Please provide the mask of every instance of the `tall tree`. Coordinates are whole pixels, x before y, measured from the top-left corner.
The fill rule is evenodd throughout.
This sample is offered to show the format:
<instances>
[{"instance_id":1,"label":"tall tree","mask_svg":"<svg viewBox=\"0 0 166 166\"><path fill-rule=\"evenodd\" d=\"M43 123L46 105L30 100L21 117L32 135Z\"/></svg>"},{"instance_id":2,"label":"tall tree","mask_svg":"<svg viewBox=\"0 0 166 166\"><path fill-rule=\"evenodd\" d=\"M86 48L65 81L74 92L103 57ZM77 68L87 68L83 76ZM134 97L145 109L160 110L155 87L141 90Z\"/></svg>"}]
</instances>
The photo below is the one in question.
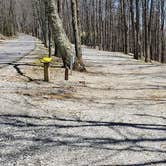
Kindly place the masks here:
<instances>
[{"instance_id":1,"label":"tall tree","mask_svg":"<svg viewBox=\"0 0 166 166\"><path fill-rule=\"evenodd\" d=\"M70 67L70 63L72 52L72 46L65 32L63 27L62 22L58 14L57 2L56 4L55 0L48 0L49 14L48 12L50 19L51 23L53 32L53 36L55 40L53 41L55 42L59 52L62 57L62 58L64 65Z\"/></svg>"},{"instance_id":2,"label":"tall tree","mask_svg":"<svg viewBox=\"0 0 166 166\"><path fill-rule=\"evenodd\" d=\"M53 41L55 42L59 52L62 57L62 58L64 65L70 67L71 59L71 57L73 53L72 49L72 45L69 40L65 32L63 27L62 22L58 14L57 2L56 4L55 1L56 0L48 0L49 10L49 14L50 20L52 27L52 33L55 40ZM79 63L74 65L78 66L81 66L80 62L76 56L76 58L75 63ZM80 70L80 68L78 68L76 69ZM82 68L81 69L82 71Z\"/></svg>"},{"instance_id":3,"label":"tall tree","mask_svg":"<svg viewBox=\"0 0 166 166\"><path fill-rule=\"evenodd\" d=\"M132 49L134 54L134 58L137 59L139 58L136 56L136 50L135 37L135 23L134 16L135 18L134 13L134 5L133 0L130 0L130 9L131 17L132 31L132 43L133 49Z\"/></svg>"},{"instance_id":4,"label":"tall tree","mask_svg":"<svg viewBox=\"0 0 166 166\"><path fill-rule=\"evenodd\" d=\"M73 28L75 43L75 48L76 56L77 58L75 59L79 61L77 62L76 62L74 67L77 69L79 68L83 71L87 70L85 68L84 62L83 64L82 53L81 45L80 32L80 26L79 22L80 24L79 17L79 5L78 0L71 0L72 14L72 18ZM78 66L79 65L81 66Z\"/></svg>"},{"instance_id":5,"label":"tall tree","mask_svg":"<svg viewBox=\"0 0 166 166\"><path fill-rule=\"evenodd\" d=\"M140 6L139 2L141 1L137 0L136 1L136 26L135 24L136 30L136 39L135 48L136 46L135 53L135 59L137 59L141 58L140 55L140 51L139 53L140 49L140 11L139 4Z\"/></svg>"},{"instance_id":6,"label":"tall tree","mask_svg":"<svg viewBox=\"0 0 166 166\"><path fill-rule=\"evenodd\" d=\"M146 62L153 60L164 62L166 62L165 54L166 54L165 44L166 38L165 14L166 6L165 0L156 0L158 1L150 0L75 0L76 4L80 4L80 19L76 21L81 24L81 28L77 28L81 30L81 40L82 44L94 47L98 46L100 49L112 51L119 51L127 53L129 51L134 53L134 58L137 59L144 56ZM48 21L46 4L51 0L0 0L0 33L7 35L15 35L17 31L34 35L35 36L42 40L47 48L48 42ZM57 13L59 15L63 30L66 34L68 41L74 43L76 39L73 34L72 11L70 0L54 0L58 7ZM55 37L55 54L63 51L58 51L59 46L56 46L57 40ZM55 35L52 35L53 41ZM76 7L78 12L79 7Z\"/></svg>"},{"instance_id":7,"label":"tall tree","mask_svg":"<svg viewBox=\"0 0 166 166\"><path fill-rule=\"evenodd\" d=\"M144 34L144 50L145 62L149 62L150 60L150 58L148 52L148 22L147 18L148 14L148 0L142 0L143 14L143 20L144 28L143 26Z\"/></svg>"},{"instance_id":8,"label":"tall tree","mask_svg":"<svg viewBox=\"0 0 166 166\"><path fill-rule=\"evenodd\" d=\"M165 61L165 56L164 58L165 52L165 35L164 31L165 19L165 15L166 17L165 12L165 3L166 5L165 0L161 0L161 62L164 63Z\"/></svg>"},{"instance_id":9,"label":"tall tree","mask_svg":"<svg viewBox=\"0 0 166 166\"><path fill-rule=\"evenodd\" d=\"M126 18L127 17L126 12L126 3L127 1L126 0L122 0L122 5L123 17L122 15L123 19L123 23L124 35L124 51L126 55L128 52L128 36L127 38L128 28Z\"/></svg>"},{"instance_id":10,"label":"tall tree","mask_svg":"<svg viewBox=\"0 0 166 166\"><path fill-rule=\"evenodd\" d=\"M148 28L148 37L147 41L148 39L147 44L147 55L148 53L146 60L145 59L146 62L151 60L152 58L151 59L152 54L151 49L151 40L152 36L151 38L152 34L151 32L152 30L152 22L153 8L154 1L152 0L151 0L150 9L149 17Z\"/></svg>"}]
</instances>

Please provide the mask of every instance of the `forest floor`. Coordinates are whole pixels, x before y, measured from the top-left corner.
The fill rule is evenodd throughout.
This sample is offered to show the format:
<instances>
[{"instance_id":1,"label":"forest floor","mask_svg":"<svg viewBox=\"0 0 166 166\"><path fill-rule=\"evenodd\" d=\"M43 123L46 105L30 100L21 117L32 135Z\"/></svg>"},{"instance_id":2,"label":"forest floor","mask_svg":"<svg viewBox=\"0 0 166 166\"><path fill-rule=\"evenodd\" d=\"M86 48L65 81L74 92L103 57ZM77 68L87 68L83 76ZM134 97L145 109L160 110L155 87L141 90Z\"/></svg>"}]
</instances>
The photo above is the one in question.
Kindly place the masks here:
<instances>
[{"instance_id":1,"label":"forest floor","mask_svg":"<svg viewBox=\"0 0 166 166\"><path fill-rule=\"evenodd\" d=\"M146 64L144 62L133 60L130 56L118 53L107 52L84 48L83 51L88 72L84 73L75 72L69 77L69 81L64 81L64 70L56 57L50 71L51 79L49 83L43 82L43 68L38 59L47 52L39 41L36 41L36 49L20 60L0 69L0 165L7 166L13 165L24 166L56 166L82 165L95 166L99 165L130 166L159 165L166 165L166 65L162 65L158 63Z\"/></svg>"}]
</instances>

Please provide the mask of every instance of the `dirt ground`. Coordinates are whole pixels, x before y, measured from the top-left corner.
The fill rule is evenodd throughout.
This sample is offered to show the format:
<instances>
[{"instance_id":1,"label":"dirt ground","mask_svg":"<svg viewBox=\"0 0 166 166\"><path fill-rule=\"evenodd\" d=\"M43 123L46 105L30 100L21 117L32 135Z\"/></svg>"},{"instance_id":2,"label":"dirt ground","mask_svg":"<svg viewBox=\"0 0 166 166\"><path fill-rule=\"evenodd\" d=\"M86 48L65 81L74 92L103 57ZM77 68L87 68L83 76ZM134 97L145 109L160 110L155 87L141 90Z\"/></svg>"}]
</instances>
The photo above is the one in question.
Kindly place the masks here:
<instances>
[{"instance_id":1,"label":"dirt ground","mask_svg":"<svg viewBox=\"0 0 166 166\"><path fill-rule=\"evenodd\" d=\"M119 53L113 53L84 48L83 51L88 72L84 73L74 72L69 77L69 81L64 81L64 70L61 66L60 60L55 58L50 69L50 83L43 82L43 67L38 59L48 52L38 40L35 50L21 60L4 68L0 69L0 122L1 126L0 133L0 165L38 166L88 165L92 166L97 165L133 166L148 165L166 165L166 65L162 65L158 63L146 64L144 62L133 60L130 56Z\"/></svg>"}]
</instances>

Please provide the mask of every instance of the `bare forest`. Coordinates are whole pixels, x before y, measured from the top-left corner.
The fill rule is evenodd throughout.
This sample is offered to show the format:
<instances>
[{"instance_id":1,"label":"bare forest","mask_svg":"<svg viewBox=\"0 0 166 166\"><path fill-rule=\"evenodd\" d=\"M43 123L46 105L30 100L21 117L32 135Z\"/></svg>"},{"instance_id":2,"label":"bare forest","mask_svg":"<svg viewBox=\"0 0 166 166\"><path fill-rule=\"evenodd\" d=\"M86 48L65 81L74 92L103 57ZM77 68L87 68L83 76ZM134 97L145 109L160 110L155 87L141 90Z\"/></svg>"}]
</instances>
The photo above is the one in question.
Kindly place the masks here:
<instances>
[{"instance_id":1,"label":"bare forest","mask_svg":"<svg viewBox=\"0 0 166 166\"><path fill-rule=\"evenodd\" d=\"M166 166L166 0L0 0L0 166L125 166Z\"/></svg>"},{"instance_id":2,"label":"bare forest","mask_svg":"<svg viewBox=\"0 0 166 166\"><path fill-rule=\"evenodd\" d=\"M135 59L139 59L144 58L146 62L153 60L165 63L165 58L166 50L165 46L166 36L165 23L166 19L165 15L166 1L164 0L93 0L78 0L78 7L77 7L79 14L81 43L88 46L102 50L121 52L128 53L132 53ZM8 36L17 34L15 32L21 32L31 34L39 38L48 46L49 20L48 22L49 17L47 1L43 0L0 0L0 33ZM70 0L54 0L57 4L59 16L63 22L63 26L68 37L73 44L74 41L72 19L72 9ZM54 43L53 35L50 40Z\"/></svg>"}]
</instances>

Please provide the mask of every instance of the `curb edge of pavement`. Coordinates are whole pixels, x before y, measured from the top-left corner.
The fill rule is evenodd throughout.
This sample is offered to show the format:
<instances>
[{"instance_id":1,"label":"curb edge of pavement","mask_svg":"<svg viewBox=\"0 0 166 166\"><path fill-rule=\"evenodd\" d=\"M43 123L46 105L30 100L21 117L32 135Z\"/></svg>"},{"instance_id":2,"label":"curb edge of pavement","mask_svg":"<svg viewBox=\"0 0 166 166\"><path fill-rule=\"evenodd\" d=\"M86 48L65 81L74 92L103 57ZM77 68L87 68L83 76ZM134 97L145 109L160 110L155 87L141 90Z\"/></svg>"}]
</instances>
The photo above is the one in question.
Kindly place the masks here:
<instances>
[{"instance_id":1,"label":"curb edge of pavement","mask_svg":"<svg viewBox=\"0 0 166 166\"><path fill-rule=\"evenodd\" d=\"M11 65L19 61L30 54L34 51L36 50L37 46L37 42L38 40L34 37L33 36L34 40L34 48L32 49L27 53L23 54L24 55L18 58L13 61L12 61L9 63L0 65L0 69L2 69Z\"/></svg>"}]
</instances>

